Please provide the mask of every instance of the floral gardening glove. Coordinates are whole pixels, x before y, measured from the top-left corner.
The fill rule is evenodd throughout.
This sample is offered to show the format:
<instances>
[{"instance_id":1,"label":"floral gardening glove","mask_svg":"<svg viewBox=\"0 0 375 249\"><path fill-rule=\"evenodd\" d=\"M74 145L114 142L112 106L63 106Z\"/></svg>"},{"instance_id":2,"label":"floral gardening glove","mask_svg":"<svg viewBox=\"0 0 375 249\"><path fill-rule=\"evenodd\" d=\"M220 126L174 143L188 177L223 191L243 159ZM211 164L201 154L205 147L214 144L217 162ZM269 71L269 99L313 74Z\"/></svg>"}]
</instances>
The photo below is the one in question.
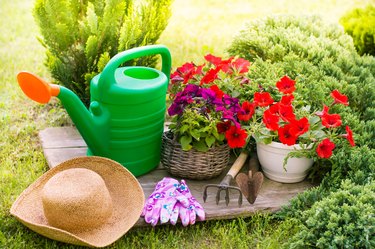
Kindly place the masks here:
<instances>
[{"instance_id":1,"label":"floral gardening glove","mask_svg":"<svg viewBox=\"0 0 375 249\"><path fill-rule=\"evenodd\" d=\"M146 201L144 208L142 212L141 216L144 216L145 221L153 226L157 224L160 218L161 223L165 223L168 222L171 216L177 200L176 196L181 194L177 189L179 186L179 182L173 178L165 177L160 181L158 182L153 192Z\"/></svg>"},{"instance_id":2,"label":"floral gardening glove","mask_svg":"<svg viewBox=\"0 0 375 249\"><path fill-rule=\"evenodd\" d=\"M179 186L178 190L182 195L176 196L178 201L173 209L172 214L170 219L172 224L176 224L178 216L178 214L184 227L185 226L195 224L196 218L198 215L198 219L201 221L205 220L205 213L203 208L192 195L187 185L186 184L185 180L181 180L181 184Z\"/></svg>"}]
</instances>

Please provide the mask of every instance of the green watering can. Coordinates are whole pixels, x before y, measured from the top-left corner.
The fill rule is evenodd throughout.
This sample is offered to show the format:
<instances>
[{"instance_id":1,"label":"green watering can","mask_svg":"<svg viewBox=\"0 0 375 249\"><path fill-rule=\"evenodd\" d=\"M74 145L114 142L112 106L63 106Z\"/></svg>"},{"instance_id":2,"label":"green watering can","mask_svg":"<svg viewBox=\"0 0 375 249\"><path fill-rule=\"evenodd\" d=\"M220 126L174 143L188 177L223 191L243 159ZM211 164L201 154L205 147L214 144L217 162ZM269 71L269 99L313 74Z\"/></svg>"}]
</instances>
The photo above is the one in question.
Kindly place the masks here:
<instances>
[{"instance_id":1,"label":"green watering can","mask_svg":"<svg viewBox=\"0 0 375 249\"><path fill-rule=\"evenodd\" d=\"M136 176L144 174L152 170L159 164L160 158L161 138L164 126L164 118L166 107L166 95L171 69L171 56L169 50L164 45L152 45L132 49L119 53L110 60L101 73L93 78L90 83L90 89L91 101L89 111L78 97L70 90L62 86L47 83L39 77L27 72L21 72L16 76L22 90L28 97L40 103L47 103L53 95L59 98L88 146L87 155L103 156L119 162ZM151 68L138 66L124 67L118 67L125 62L140 57L160 54L162 59L162 67L161 71Z\"/></svg>"}]
</instances>

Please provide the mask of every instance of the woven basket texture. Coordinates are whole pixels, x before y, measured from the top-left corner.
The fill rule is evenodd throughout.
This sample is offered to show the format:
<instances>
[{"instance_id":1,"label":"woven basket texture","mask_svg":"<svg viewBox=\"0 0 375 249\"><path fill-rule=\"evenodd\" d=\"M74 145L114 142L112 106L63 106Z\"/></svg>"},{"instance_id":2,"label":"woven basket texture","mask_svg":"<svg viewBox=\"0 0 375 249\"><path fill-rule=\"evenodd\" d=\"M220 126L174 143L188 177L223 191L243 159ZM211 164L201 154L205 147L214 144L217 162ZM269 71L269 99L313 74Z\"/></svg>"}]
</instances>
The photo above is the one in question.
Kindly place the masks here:
<instances>
[{"instance_id":1,"label":"woven basket texture","mask_svg":"<svg viewBox=\"0 0 375 249\"><path fill-rule=\"evenodd\" d=\"M182 150L181 145L173 139L173 134L170 132L165 132L162 139L161 156L161 161L165 168L171 175L194 180L201 180L213 178L219 176L228 165L229 161L230 149L228 145L226 144L210 148L207 152L201 152L194 149L187 151Z\"/></svg>"}]
</instances>

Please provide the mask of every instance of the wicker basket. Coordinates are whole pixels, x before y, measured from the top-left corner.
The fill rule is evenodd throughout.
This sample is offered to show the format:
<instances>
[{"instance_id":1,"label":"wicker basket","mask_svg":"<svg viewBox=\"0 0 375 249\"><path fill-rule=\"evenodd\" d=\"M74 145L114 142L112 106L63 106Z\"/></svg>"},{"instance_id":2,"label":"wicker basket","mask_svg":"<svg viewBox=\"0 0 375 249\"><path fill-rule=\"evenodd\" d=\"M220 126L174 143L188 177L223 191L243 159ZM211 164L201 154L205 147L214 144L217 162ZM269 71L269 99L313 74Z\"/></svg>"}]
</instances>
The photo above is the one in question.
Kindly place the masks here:
<instances>
[{"instance_id":1,"label":"wicker basket","mask_svg":"<svg viewBox=\"0 0 375 249\"><path fill-rule=\"evenodd\" d=\"M199 180L213 178L221 174L228 165L229 159L230 149L227 144L211 148L206 152L200 152L194 149L187 151L182 150L181 145L173 139L173 134L170 132L165 132L163 135L161 151L161 162L170 174L178 177Z\"/></svg>"}]
</instances>

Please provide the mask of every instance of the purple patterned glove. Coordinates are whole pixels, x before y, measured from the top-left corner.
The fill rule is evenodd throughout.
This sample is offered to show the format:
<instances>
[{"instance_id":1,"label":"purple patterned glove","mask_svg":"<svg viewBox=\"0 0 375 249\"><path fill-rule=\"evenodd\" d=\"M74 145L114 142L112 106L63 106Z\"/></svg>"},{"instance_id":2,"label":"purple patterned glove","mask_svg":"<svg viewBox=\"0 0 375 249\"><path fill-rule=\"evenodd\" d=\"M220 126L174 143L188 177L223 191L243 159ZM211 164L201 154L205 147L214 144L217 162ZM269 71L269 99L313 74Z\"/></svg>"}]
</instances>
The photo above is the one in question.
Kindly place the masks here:
<instances>
[{"instance_id":1,"label":"purple patterned glove","mask_svg":"<svg viewBox=\"0 0 375 249\"><path fill-rule=\"evenodd\" d=\"M197 216L199 220L203 221L205 218L205 214L203 208L192 195L185 181L181 179L181 185L176 179L165 177L160 181L158 182L153 192L146 201L146 203L141 216L144 216L145 221L153 226L154 226L158 223L159 219L162 224L170 221L171 224L176 225L179 216L184 227L190 224L194 224Z\"/></svg>"},{"instance_id":2,"label":"purple patterned glove","mask_svg":"<svg viewBox=\"0 0 375 249\"><path fill-rule=\"evenodd\" d=\"M161 223L168 222L172 213L174 207L177 201L176 195L181 195L177 189L179 186L179 182L173 178L165 177L160 181L158 182L153 192L146 201L145 206L141 215L144 216L145 221L153 226L157 224L160 218Z\"/></svg>"},{"instance_id":3,"label":"purple patterned glove","mask_svg":"<svg viewBox=\"0 0 375 249\"><path fill-rule=\"evenodd\" d=\"M200 221L206 220L205 219L205 213L203 208L192 195L185 181L186 180L181 180L181 184L179 186L178 191L183 195L181 196L179 195L176 197L178 201L175 206L178 206L179 212L179 216L183 225L183 226L187 226L189 224L195 224L196 218L197 216ZM174 215L175 211L173 211L173 214L171 220L171 224L172 222L172 218L175 219Z\"/></svg>"}]
</instances>

